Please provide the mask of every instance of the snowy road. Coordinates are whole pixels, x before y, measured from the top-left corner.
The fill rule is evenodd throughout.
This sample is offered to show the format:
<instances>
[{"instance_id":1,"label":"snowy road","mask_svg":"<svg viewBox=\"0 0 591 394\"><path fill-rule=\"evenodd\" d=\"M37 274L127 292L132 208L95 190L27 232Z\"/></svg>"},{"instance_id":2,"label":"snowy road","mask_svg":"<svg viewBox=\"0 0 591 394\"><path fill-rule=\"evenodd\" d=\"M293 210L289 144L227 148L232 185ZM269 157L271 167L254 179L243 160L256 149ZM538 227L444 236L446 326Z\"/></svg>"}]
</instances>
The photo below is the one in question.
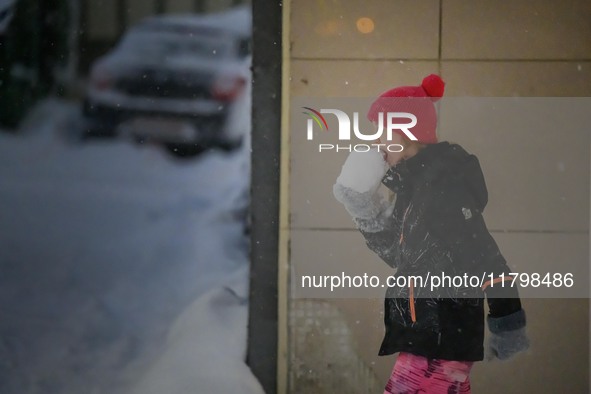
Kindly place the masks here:
<instances>
[{"instance_id":1,"label":"snowy road","mask_svg":"<svg viewBox=\"0 0 591 394\"><path fill-rule=\"evenodd\" d=\"M22 138L0 134L0 392L5 393L228 393L227 385L244 387L237 392L258 393L262 391L242 361L246 343L247 245L243 221L249 182L249 173L247 148L231 154L210 152L191 160L177 160L155 147L144 147L123 142L99 142L81 145L64 144L55 136L42 133Z\"/></svg>"}]
</instances>

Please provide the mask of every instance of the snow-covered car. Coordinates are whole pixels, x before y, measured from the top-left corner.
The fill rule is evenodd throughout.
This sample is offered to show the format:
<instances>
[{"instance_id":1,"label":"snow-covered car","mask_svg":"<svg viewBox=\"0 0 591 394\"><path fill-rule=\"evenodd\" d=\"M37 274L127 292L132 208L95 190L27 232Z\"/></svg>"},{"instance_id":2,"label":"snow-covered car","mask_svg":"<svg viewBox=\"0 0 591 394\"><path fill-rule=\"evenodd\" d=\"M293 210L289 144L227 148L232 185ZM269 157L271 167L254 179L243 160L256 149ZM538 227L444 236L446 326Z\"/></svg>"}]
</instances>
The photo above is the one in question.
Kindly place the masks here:
<instances>
[{"instance_id":1,"label":"snow-covered car","mask_svg":"<svg viewBox=\"0 0 591 394\"><path fill-rule=\"evenodd\" d=\"M83 111L88 120L87 135L100 135L113 136L126 133L138 140L152 140L183 149L192 147L217 146L231 148L241 145L249 125L229 125L234 111L245 111L239 106L250 101L241 99L241 95L247 94L245 88L250 82L250 64L251 14L249 8L241 7L223 12L205 15L167 15L149 18L129 30L113 50L95 62L92 68Z\"/></svg>"}]
</instances>

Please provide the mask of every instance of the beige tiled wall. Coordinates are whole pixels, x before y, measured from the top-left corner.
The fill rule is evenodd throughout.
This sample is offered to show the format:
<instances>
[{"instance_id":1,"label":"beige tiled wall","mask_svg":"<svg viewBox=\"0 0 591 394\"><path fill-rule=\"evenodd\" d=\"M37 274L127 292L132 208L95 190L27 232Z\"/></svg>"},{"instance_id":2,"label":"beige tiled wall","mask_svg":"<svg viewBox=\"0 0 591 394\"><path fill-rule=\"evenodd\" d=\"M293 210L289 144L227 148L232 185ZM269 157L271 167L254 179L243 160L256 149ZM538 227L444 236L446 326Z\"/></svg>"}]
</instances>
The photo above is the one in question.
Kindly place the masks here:
<instances>
[{"instance_id":1,"label":"beige tiled wall","mask_svg":"<svg viewBox=\"0 0 591 394\"><path fill-rule=\"evenodd\" d=\"M384 90L384 86L389 86L400 81L413 81L417 75L422 75L437 70L438 64L435 60L424 61L418 60L409 61L401 60L397 61L387 60L333 60L325 59L319 60L315 59L305 60L294 58L291 64L291 92L292 96L317 97L357 97L372 96Z\"/></svg>"},{"instance_id":2,"label":"beige tiled wall","mask_svg":"<svg viewBox=\"0 0 591 394\"><path fill-rule=\"evenodd\" d=\"M576 59L588 59L591 51L591 3L583 0L568 0L557 2L553 0L516 1L473 0L443 0L442 5L442 58L447 59L464 59L485 60L508 59L549 59L553 60Z\"/></svg>"},{"instance_id":3,"label":"beige tiled wall","mask_svg":"<svg viewBox=\"0 0 591 394\"><path fill-rule=\"evenodd\" d=\"M430 59L437 57L438 51L438 25L439 13L437 0L426 0L416 1L394 0L386 2L379 0L369 0L361 2L345 1L317 0L315 1L297 1L292 3L291 38L291 49L293 58L320 59L388 59L397 58ZM372 19L375 29L370 33L360 34L357 28L358 20L363 17Z\"/></svg>"},{"instance_id":4,"label":"beige tiled wall","mask_svg":"<svg viewBox=\"0 0 591 394\"><path fill-rule=\"evenodd\" d=\"M291 3L291 26L290 93L292 97L361 97L374 96L391 87L418 83L428 73L440 73L446 82L446 95L453 97L591 97L591 2L584 0L553 1L441 0L351 2L343 0L298 0ZM586 127L539 131L525 126L507 130L466 111L460 128L452 106L442 103L440 139L456 141L479 156L489 187L489 205L486 212L487 223L505 256L514 267L538 267L560 271L561 261L577 261L586 266L589 262L589 202L590 130ZM528 316L532 350L510 362L476 365L472 379L474 392L483 393L589 393L589 299L523 299ZM380 264L379 260L363 247L363 239L352 230L352 221L332 197L332 185L347 154L342 152L321 157L311 152L304 139L292 138L290 180L291 264L303 266L311 260L334 265L346 258L364 264ZM394 357L378 358L376 354L383 332L381 310L382 300L331 300L343 311L355 334L360 354L385 383L394 361ZM373 20L372 33L360 33L356 24L363 17ZM334 253L350 246L350 253Z\"/></svg>"},{"instance_id":5,"label":"beige tiled wall","mask_svg":"<svg viewBox=\"0 0 591 394\"><path fill-rule=\"evenodd\" d=\"M591 83L591 61L588 59L575 61L509 61L505 60L477 61L441 61L442 74L447 82L447 95L456 96L488 96L509 97L513 96L534 97L546 96L553 97L586 97L590 95Z\"/></svg>"}]
</instances>

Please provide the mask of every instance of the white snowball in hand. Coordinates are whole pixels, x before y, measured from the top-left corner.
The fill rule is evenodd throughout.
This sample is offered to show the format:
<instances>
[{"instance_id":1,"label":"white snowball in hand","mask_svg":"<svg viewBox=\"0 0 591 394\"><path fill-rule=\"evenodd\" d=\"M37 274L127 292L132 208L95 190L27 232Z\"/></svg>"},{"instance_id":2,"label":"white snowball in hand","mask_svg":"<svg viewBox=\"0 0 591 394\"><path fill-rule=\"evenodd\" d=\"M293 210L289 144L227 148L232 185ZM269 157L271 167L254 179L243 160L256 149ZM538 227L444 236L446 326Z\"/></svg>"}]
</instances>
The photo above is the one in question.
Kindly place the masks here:
<instances>
[{"instance_id":1,"label":"white snowball in hand","mask_svg":"<svg viewBox=\"0 0 591 394\"><path fill-rule=\"evenodd\" d=\"M365 152L351 152L349 155L342 168L341 173L337 179L337 183L361 193L369 191L375 191L379 186L383 177L388 170L388 166L381 153L376 150Z\"/></svg>"}]
</instances>

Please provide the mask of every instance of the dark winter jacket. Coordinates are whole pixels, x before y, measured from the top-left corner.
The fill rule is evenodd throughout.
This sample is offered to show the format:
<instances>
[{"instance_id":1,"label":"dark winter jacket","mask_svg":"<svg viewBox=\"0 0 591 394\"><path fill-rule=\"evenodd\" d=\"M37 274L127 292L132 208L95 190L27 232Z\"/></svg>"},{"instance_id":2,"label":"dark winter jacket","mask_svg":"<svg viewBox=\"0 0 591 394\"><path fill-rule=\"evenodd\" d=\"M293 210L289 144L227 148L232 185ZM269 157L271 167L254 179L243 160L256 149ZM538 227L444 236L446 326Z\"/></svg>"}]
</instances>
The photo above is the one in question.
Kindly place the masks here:
<instances>
[{"instance_id":1,"label":"dark winter jacket","mask_svg":"<svg viewBox=\"0 0 591 394\"><path fill-rule=\"evenodd\" d=\"M384 222L383 228L376 232L364 231L363 219L356 220L369 248L375 252L388 264L396 269L395 275L428 277L434 275L473 275L483 278L484 290L479 286L436 288L433 291L410 280L409 287L389 287L386 294L384 319L386 330L379 354L385 355L403 351L431 358L454 360L475 361L483 359L484 318L484 296L489 304L489 319L513 315L508 321L510 331L525 326L525 316L522 312L517 290L510 287L510 280L503 288L499 282L488 283L490 272L494 277L511 272L486 226L482 216L488 197L486 186L478 160L458 145L443 142L427 146L412 157L399 163L388 171L382 183L395 193L396 198L392 212Z\"/></svg>"}]
</instances>

